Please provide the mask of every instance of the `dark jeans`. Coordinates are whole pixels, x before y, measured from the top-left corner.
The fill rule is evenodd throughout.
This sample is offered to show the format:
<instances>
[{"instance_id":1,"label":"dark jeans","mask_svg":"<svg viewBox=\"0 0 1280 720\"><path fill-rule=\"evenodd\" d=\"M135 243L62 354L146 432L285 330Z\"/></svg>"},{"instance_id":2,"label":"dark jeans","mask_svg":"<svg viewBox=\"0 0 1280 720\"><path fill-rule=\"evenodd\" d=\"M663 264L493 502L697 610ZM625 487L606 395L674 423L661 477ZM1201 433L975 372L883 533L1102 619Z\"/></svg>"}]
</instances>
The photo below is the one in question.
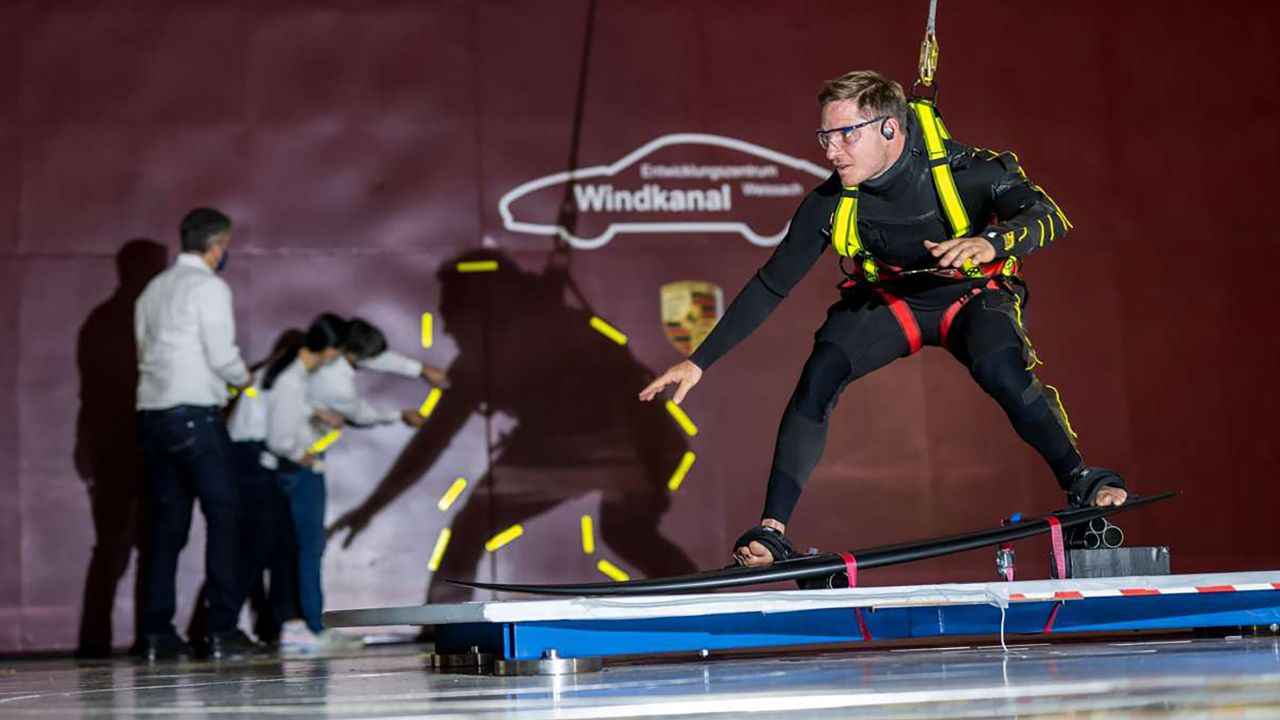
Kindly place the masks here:
<instances>
[{"instance_id":1,"label":"dark jeans","mask_svg":"<svg viewBox=\"0 0 1280 720\"><path fill-rule=\"evenodd\" d=\"M193 501L198 497L207 528L205 567L209 632L222 632L234 629L240 604L237 597L239 585L237 495L232 473L230 442L220 408L186 406L160 411L139 411L139 437L144 453L153 508L150 529L150 545L145 569L142 633L167 634L175 632L172 622L175 611L175 579L179 553L188 541Z\"/></svg>"},{"instance_id":2,"label":"dark jeans","mask_svg":"<svg viewBox=\"0 0 1280 720\"><path fill-rule=\"evenodd\" d=\"M288 469L281 469L277 475L281 488L288 500L298 544L297 566L298 595L302 617L311 631L317 633L322 631L323 594L321 580L321 563L326 540L324 527L326 495L324 476L304 468L293 466Z\"/></svg>"},{"instance_id":3,"label":"dark jeans","mask_svg":"<svg viewBox=\"0 0 1280 720\"><path fill-rule=\"evenodd\" d=\"M273 470L262 467L258 458L264 449L262 442L238 441L231 444L234 472L238 490L240 541L239 555L240 575L236 596L238 608L247 595L253 600L255 591L264 596L252 606L256 614L255 631L260 640L273 641L278 638L281 622L299 616L296 597L297 548L289 505ZM207 600L202 587L188 630L189 637L201 637L207 633ZM270 574L269 586L262 583L264 569Z\"/></svg>"},{"instance_id":4,"label":"dark jeans","mask_svg":"<svg viewBox=\"0 0 1280 720\"><path fill-rule=\"evenodd\" d=\"M257 442L237 442L233 444L237 470L240 474L243 567L245 572L243 594L251 594L255 585L261 584L264 569L269 575L269 606L255 606L258 617L255 626L260 639L272 639L279 635L280 625L285 621L299 616L296 583L298 550L290 506L274 471L262 467L259 460L264 444Z\"/></svg>"}]
</instances>

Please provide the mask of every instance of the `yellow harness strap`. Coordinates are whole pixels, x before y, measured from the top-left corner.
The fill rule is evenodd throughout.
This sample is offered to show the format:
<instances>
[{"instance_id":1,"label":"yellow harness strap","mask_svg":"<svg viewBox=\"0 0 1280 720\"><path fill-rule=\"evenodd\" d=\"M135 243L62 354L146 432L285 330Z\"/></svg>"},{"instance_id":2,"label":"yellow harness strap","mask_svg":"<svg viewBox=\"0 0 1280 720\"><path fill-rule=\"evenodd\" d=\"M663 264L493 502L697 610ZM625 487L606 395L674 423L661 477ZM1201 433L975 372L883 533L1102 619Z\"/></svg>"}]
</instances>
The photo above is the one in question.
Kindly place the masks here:
<instances>
[{"instance_id":1,"label":"yellow harness strap","mask_svg":"<svg viewBox=\"0 0 1280 720\"><path fill-rule=\"evenodd\" d=\"M926 148L933 183L953 238L966 237L971 229L969 218L959 194L949 163L945 142L950 137L931 100L916 98L908 103L918 118ZM832 243L839 256L851 258L858 262L865 279L873 283L879 280L879 267L873 256L865 250L858 235L857 222L858 187L843 187L832 219L831 230ZM963 270L965 275L976 278L993 274L985 267L966 261ZM999 274L1009 276L1017 272L1017 261L1011 257L1000 269Z\"/></svg>"},{"instance_id":2,"label":"yellow harness strap","mask_svg":"<svg viewBox=\"0 0 1280 720\"><path fill-rule=\"evenodd\" d=\"M858 187L844 187L839 198L836 210L832 218L831 237L833 245L839 255L860 261L860 265L865 277L871 282L877 282L880 270L873 257L862 246L857 228Z\"/></svg>"},{"instance_id":3,"label":"yellow harness strap","mask_svg":"<svg viewBox=\"0 0 1280 720\"><path fill-rule=\"evenodd\" d=\"M934 184L952 233L952 237L964 237L969 233L970 227L969 219L956 187L949 163L949 159L944 142L949 136L932 102L924 99L916 99L909 102L909 105L917 115L922 131Z\"/></svg>"}]
</instances>

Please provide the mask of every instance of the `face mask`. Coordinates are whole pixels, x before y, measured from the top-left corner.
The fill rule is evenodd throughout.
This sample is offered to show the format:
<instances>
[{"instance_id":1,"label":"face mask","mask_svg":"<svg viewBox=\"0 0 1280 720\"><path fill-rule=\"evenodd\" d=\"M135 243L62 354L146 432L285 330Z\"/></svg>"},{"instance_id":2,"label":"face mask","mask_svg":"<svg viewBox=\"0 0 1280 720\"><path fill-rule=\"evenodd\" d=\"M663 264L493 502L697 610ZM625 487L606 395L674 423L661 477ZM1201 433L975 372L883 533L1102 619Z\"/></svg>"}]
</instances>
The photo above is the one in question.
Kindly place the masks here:
<instances>
[{"instance_id":1,"label":"face mask","mask_svg":"<svg viewBox=\"0 0 1280 720\"><path fill-rule=\"evenodd\" d=\"M229 257L229 250L224 249L221 255L220 259L215 268L215 272L221 273L227 265Z\"/></svg>"}]
</instances>

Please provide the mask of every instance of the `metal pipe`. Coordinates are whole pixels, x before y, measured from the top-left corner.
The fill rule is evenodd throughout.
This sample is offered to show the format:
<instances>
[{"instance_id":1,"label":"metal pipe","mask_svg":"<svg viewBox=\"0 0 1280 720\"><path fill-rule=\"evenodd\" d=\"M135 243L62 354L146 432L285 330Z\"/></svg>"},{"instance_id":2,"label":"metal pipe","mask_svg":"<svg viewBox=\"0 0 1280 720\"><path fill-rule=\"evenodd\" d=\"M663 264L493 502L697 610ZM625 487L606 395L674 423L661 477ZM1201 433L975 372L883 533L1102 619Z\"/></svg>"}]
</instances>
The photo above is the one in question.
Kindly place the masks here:
<instances>
[{"instance_id":1,"label":"metal pipe","mask_svg":"<svg viewBox=\"0 0 1280 720\"><path fill-rule=\"evenodd\" d=\"M1118 548L1123 544L1124 538L1124 532L1117 526L1111 524L1101 535L1101 542L1104 547L1111 548Z\"/></svg>"}]
</instances>

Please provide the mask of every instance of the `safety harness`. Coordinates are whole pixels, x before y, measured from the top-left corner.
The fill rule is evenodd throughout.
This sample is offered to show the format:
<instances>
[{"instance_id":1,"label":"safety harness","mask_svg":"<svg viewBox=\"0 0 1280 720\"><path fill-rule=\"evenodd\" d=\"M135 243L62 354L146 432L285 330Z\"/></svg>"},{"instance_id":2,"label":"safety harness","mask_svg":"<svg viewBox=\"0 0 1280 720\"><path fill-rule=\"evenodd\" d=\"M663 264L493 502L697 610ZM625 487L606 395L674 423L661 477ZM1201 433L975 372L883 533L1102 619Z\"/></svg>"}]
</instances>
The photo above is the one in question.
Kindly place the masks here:
<instances>
[{"instance_id":1,"label":"safety harness","mask_svg":"<svg viewBox=\"0 0 1280 720\"><path fill-rule=\"evenodd\" d=\"M841 269L851 281L876 284L915 274L928 274L954 279L972 279L1017 276L1020 270L1020 261L1014 256L979 264L967 260L962 268L932 268L905 270L877 259L862 243L857 226L858 186L843 187L831 221L830 236L834 249L841 258ZM913 98L908 105L919 121L927 153L932 180L953 238L966 237L971 230L970 222L954 180L945 143L949 136L932 100L924 98ZM846 258L854 261L854 271L850 272L843 266Z\"/></svg>"},{"instance_id":2,"label":"safety harness","mask_svg":"<svg viewBox=\"0 0 1280 720\"><path fill-rule=\"evenodd\" d=\"M840 267L847 279L840 284L842 290L861 284L869 285L890 307L908 340L912 354L921 347L920 331L910 310L901 299L881 286L909 276L925 274L955 280L970 280L986 278L988 282L961 297L945 311L942 339L945 345L947 326L967 301L984 290L1007 287L1010 278L1020 278L1021 262L1015 255L981 264L966 260L961 268L926 268L909 270L889 264L875 257L862 243L857 226L858 186L843 187L831 220L830 231L831 242L840 259ZM932 180L952 238L966 237L970 232L971 225L953 176L945 142L950 137L932 99L916 97L907 103L917 119L923 135ZM854 262L852 272L845 265L846 258Z\"/></svg>"}]
</instances>

